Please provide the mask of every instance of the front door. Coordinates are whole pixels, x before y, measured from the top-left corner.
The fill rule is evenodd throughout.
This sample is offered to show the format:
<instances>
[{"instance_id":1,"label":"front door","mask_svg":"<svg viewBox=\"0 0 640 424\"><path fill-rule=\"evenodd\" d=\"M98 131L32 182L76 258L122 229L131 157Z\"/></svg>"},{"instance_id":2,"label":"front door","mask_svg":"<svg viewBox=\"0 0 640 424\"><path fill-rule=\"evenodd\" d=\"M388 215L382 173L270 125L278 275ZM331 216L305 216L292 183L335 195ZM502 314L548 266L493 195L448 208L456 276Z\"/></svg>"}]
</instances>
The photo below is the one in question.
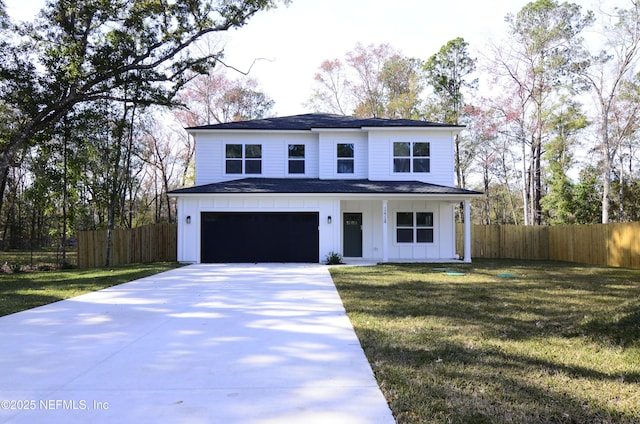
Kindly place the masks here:
<instances>
[{"instance_id":1,"label":"front door","mask_svg":"<svg viewBox=\"0 0 640 424\"><path fill-rule=\"evenodd\" d=\"M345 213L343 216L343 241L344 239L343 254L344 257L362 257L362 213Z\"/></svg>"}]
</instances>

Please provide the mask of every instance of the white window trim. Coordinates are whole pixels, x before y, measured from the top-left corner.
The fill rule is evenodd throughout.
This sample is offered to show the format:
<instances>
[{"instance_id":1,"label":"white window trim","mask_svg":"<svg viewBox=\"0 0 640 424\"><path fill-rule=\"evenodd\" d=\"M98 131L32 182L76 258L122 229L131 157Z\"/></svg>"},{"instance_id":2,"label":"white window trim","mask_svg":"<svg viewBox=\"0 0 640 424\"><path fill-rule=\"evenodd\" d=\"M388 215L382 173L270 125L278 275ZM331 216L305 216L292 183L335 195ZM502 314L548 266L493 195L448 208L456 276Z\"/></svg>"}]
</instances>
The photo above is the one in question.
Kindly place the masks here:
<instances>
[{"instance_id":1,"label":"white window trim","mask_svg":"<svg viewBox=\"0 0 640 424\"><path fill-rule=\"evenodd\" d=\"M342 141L340 142L336 142L334 148L334 152L335 176L351 176L356 174L356 142L346 142ZM338 146L342 144L349 144L353 145L353 157L338 157ZM353 171L349 173L340 173L338 163L339 160L351 160L353 163Z\"/></svg>"},{"instance_id":2,"label":"white window trim","mask_svg":"<svg viewBox=\"0 0 640 424\"><path fill-rule=\"evenodd\" d=\"M224 165L223 167L225 176L247 176L262 175L263 163L263 144L254 142L224 142L223 145L223 149ZM258 160L258 158L246 158L246 145L257 145L261 146L261 156L259 159L261 163L260 165L261 171L260 173L246 173L246 160ZM228 145L242 145L242 158L226 158L226 149ZM242 173L227 173L227 160L240 160L242 163Z\"/></svg>"},{"instance_id":3,"label":"white window trim","mask_svg":"<svg viewBox=\"0 0 640 424\"><path fill-rule=\"evenodd\" d=\"M290 176L303 176L307 175L307 163L306 163L308 147L307 147L306 143L287 142L286 145L285 158L286 156L286 174ZM293 158L289 157L289 145L300 145L304 146L304 157L297 157ZM289 172L289 161L299 161L304 163L304 173L293 173Z\"/></svg>"},{"instance_id":4,"label":"white window trim","mask_svg":"<svg viewBox=\"0 0 640 424\"><path fill-rule=\"evenodd\" d=\"M431 142L426 140L415 140L411 141L407 140L392 140L390 144L390 154L391 160L390 164L391 168L391 175L425 175L431 173L431 157L432 159L431 150ZM394 143L409 143L410 147L410 156L394 156ZM396 172L395 169L394 160L397 158L404 158L409 159L410 172ZM424 159L429 159L429 171L425 172L415 172L414 169L413 159ZM414 157L414 143L425 143L429 145L429 156L422 156Z\"/></svg>"},{"instance_id":5,"label":"white window trim","mask_svg":"<svg viewBox=\"0 0 640 424\"><path fill-rule=\"evenodd\" d=\"M436 244L437 237L436 224L436 219L437 215L434 211L424 210L406 210L398 209L393 211L394 228L393 226L394 234L394 243L398 246L431 246ZM413 217L413 223L412 227L398 227L398 213L412 213ZM429 242L417 242L417 229L431 229L433 233L433 240ZM429 213L432 217L432 226L426 227L419 227L417 224L417 213ZM412 228L413 242L399 242L397 230L400 229L408 229Z\"/></svg>"}]
</instances>

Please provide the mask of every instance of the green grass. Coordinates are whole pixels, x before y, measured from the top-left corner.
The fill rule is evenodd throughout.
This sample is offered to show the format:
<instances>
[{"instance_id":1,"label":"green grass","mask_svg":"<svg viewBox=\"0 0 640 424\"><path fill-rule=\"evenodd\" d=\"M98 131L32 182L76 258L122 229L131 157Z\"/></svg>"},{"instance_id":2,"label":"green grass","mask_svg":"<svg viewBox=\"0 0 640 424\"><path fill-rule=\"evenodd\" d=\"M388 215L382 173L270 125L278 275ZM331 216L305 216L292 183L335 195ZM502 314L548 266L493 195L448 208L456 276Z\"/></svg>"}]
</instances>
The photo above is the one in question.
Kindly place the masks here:
<instances>
[{"instance_id":1,"label":"green grass","mask_svg":"<svg viewBox=\"0 0 640 424\"><path fill-rule=\"evenodd\" d=\"M28 272L23 272L11 274L0 274L0 316L6 315L87 293L131 281L178 267L178 263L153 263L149 264L139 264L113 268L54 271Z\"/></svg>"},{"instance_id":2,"label":"green grass","mask_svg":"<svg viewBox=\"0 0 640 424\"><path fill-rule=\"evenodd\" d=\"M0 251L0 266L7 264L8 266L17 265L39 267L55 268L58 263L62 261L62 252L57 252L55 248L35 249L33 252L21 250ZM77 253L75 247L68 247L66 254L66 263L75 265L77 261Z\"/></svg>"},{"instance_id":3,"label":"green grass","mask_svg":"<svg viewBox=\"0 0 640 424\"><path fill-rule=\"evenodd\" d=\"M357 334L398 423L640 423L640 271L597 267L562 263L481 260L472 264L454 265L453 269L464 272L465 276L453 276L432 269L452 265L414 264L381 265L373 267L333 267L331 272ZM512 274L512 278L500 278L500 273Z\"/></svg>"}]
</instances>

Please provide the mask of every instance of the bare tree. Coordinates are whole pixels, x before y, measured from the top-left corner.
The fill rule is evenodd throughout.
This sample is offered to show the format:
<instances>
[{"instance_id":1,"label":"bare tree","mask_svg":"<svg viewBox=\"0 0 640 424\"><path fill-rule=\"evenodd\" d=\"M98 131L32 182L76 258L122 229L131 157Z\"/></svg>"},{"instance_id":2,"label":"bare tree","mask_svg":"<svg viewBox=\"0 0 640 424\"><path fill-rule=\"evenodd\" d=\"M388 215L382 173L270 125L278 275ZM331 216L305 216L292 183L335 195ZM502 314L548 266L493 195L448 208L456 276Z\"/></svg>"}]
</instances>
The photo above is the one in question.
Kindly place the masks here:
<instances>
[{"instance_id":1,"label":"bare tree","mask_svg":"<svg viewBox=\"0 0 640 424\"><path fill-rule=\"evenodd\" d=\"M318 112L324 112L365 117L406 118L418 118L420 114L421 95L423 90L422 75L423 62L418 59L405 57L400 51L385 43L378 45L365 45L358 43L353 50L346 52L344 59L323 60L314 78L315 87L307 106Z\"/></svg>"},{"instance_id":2,"label":"bare tree","mask_svg":"<svg viewBox=\"0 0 640 424\"><path fill-rule=\"evenodd\" d=\"M525 197L530 196L529 222L535 225L542 224L542 215L541 198L543 193L542 180L542 156L546 139L547 112L557 99L559 90L571 90L576 69L584 60L584 54L580 46L582 30L593 22L593 15L590 11L583 15L580 6L572 3L559 3L554 0L538 0L528 4L516 15L508 15L506 19L508 23L511 43L505 48L497 48L496 63L504 72L507 78L511 80L515 95L521 99L521 114L529 123L521 135L521 142L529 144L528 188Z\"/></svg>"},{"instance_id":3,"label":"bare tree","mask_svg":"<svg viewBox=\"0 0 640 424\"><path fill-rule=\"evenodd\" d=\"M350 83L347 78L343 62L337 59L323 61L320 65L318 71L314 77L316 87L311 97L307 103L307 106L318 112L327 112L342 115L348 115L352 109L350 95Z\"/></svg>"},{"instance_id":4,"label":"bare tree","mask_svg":"<svg viewBox=\"0 0 640 424\"><path fill-rule=\"evenodd\" d=\"M602 182L603 186L602 201L602 223L608 223L610 219L611 185L612 174L621 143L625 136L625 131L616 131L614 127L619 129L627 127L624 123L613 124L616 112L616 104L619 100L621 90L625 80L629 78L638 58L638 52L640 44L640 7L637 1L633 0L631 9L622 9L616 8L611 15L603 12L599 15L603 21L602 35L605 40L605 49L593 55L591 65L581 74L590 85L598 112L597 121L599 140L598 148L602 157Z\"/></svg>"},{"instance_id":5,"label":"bare tree","mask_svg":"<svg viewBox=\"0 0 640 424\"><path fill-rule=\"evenodd\" d=\"M195 76L180 92L176 98L186 107L175 112L176 118L189 126L198 125L208 125L242 120L259 119L269 115L274 105L274 101L260 89L256 80L251 78L241 77L233 79L228 77L224 72L216 72L212 68L208 74Z\"/></svg>"},{"instance_id":6,"label":"bare tree","mask_svg":"<svg viewBox=\"0 0 640 424\"><path fill-rule=\"evenodd\" d=\"M150 167L149 171L147 175L151 180L151 184L147 184L154 187L154 192L152 197L155 204L155 208L154 219L156 223L165 219L170 223L174 221L175 213L175 206L169 196L170 191L178 186L176 167L179 163L179 157L178 148L173 141L172 135L167 133L165 129L160 127L154 122L147 121L144 125L143 135L141 141L142 147L139 156L142 161Z\"/></svg>"}]
</instances>

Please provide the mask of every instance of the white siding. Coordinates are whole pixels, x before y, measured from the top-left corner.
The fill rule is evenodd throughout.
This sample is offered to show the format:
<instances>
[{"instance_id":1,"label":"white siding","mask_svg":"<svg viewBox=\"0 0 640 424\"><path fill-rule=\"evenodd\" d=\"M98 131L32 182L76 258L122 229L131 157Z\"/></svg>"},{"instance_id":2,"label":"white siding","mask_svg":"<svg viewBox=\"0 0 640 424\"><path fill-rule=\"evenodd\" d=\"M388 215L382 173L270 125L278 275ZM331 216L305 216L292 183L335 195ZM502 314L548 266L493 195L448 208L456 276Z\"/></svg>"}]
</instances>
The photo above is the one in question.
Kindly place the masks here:
<instances>
[{"instance_id":1,"label":"white siding","mask_svg":"<svg viewBox=\"0 0 640 424\"><path fill-rule=\"evenodd\" d=\"M285 178L289 177L296 178L318 178L318 167L319 163L318 154L318 135L311 133L306 134L302 133L283 134L267 133L248 134L243 133L213 134L197 133L196 138L196 185L200 185L248 177ZM225 174L225 144L262 144L262 174ZM288 144L305 144L305 174L299 174L289 175L288 170Z\"/></svg>"},{"instance_id":2,"label":"white siding","mask_svg":"<svg viewBox=\"0 0 640 424\"><path fill-rule=\"evenodd\" d=\"M379 181L411 180L448 186L454 186L453 134L449 131L395 131L385 130L377 131L371 130L369 134L369 179ZM393 142L430 142L430 173L393 173Z\"/></svg>"},{"instance_id":3,"label":"white siding","mask_svg":"<svg viewBox=\"0 0 640 424\"><path fill-rule=\"evenodd\" d=\"M220 142L215 135L199 133L195 137L195 185L201 185L225 180L222 176L224 172L224 153L220 146Z\"/></svg>"},{"instance_id":4,"label":"white siding","mask_svg":"<svg viewBox=\"0 0 640 424\"><path fill-rule=\"evenodd\" d=\"M319 178L324 179L368 179L368 145L366 132L356 131L334 132L324 131L319 134ZM354 143L354 174L339 174L337 171L337 144L343 144Z\"/></svg>"},{"instance_id":5,"label":"white siding","mask_svg":"<svg viewBox=\"0 0 640 424\"><path fill-rule=\"evenodd\" d=\"M325 131L305 133L246 133L208 134L201 132L196 134L196 185L206 184L251 176L270 178L282 178L365 179L384 181L414 180L449 186L454 185L453 133L449 131L381 130L370 129L367 131ZM226 175L225 170L225 150L224 145L229 143L246 144L263 144L262 175ZM430 173L393 173L393 145L395 141L418 142L430 142ZM337 143L354 143L354 174L337 174L337 147ZM305 174L288 174L288 152L287 148L289 144L305 144Z\"/></svg>"},{"instance_id":6,"label":"white siding","mask_svg":"<svg viewBox=\"0 0 640 424\"><path fill-rule=\"evenodd\" d=\"M200 185L248 177L283 178L360 179L401 181L409 180L449 186L454 184L453 132L446 130L386 129L359 130L323 130L308 132L196 132L196 185ZM328 196L238 195L209 196L204 195L195 197L178 197L178 260L182 262L200 262L200 217L202 212L225 211L259 212L263 211L318 212L320 216L320 243L319 262L323 261L328 252L343 252L342 226L344 213L363 213L363 259L382 260L385 249L390 261L448 260L455 257L455 231L453 203L446 201L432 201L416 198L404 200L388 198L387 231L387 246L383 246L383 232L382 199ZM434 216L434 243L396 243L396 212L432 212ZM430 142L430 173L393 173L393 143L397 142ZM225 144L262 144L262 173L226 175L225 170ZM354 143L354 174L337 174L337 147L338 143ZM288 174L288 144L305 144L305 174ZM186 223L186 216L190 216L190 224ZM328 224L328 216L332 216L332 223Z\"/></svg>"}]
</instances>

